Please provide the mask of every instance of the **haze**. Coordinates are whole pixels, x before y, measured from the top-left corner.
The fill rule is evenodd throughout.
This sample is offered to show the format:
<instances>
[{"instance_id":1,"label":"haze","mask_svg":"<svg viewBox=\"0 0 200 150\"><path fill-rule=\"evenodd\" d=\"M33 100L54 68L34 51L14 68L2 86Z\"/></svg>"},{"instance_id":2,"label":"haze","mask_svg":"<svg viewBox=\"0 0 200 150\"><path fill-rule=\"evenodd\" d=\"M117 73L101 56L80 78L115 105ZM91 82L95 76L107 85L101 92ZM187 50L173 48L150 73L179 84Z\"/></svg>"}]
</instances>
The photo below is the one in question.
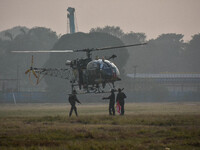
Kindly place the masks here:
<instances>
[{"instance_id":1,"label":"haze","mask_svg":"<svg viewBox=\"0 0 200 150\"><path fill-rule=\"evenodd\" d=\"M66 9L70 6L76 8L76 16L78 27L79 32L88 32L92 28L99 27L103 27L107 25L114 26L119 26L125 32L142 32L146 33L148 39L155 38L159 35L163 33L180 33L185 35L184 40L190 40L192 35L199 33L200 29L200 21L199 17L200 11L199 7L200 5L200 0L128 0L73 0L69 1L65 0L33 0L35 1L27 0L0 0L0 31L11 28L18 25L22 26L26 26L30 28L36 26L48 27L55 31L59 34L65 34L67 30L66 25L67 27L67 14Z\"/></svg>"}]
</instances>

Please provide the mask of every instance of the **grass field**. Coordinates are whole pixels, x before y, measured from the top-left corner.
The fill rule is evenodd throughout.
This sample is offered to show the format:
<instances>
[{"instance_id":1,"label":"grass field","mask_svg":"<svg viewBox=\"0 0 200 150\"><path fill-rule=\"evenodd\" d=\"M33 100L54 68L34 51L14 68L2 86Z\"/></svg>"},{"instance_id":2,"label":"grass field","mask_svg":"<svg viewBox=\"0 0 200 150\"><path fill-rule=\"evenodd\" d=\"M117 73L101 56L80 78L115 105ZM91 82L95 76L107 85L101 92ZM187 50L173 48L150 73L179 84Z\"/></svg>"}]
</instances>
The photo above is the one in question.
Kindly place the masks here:
<instances>
[{"instance_id":1,"label":"grass field","mask_svg":"<svg viewBox=\"0 0 200 150\"><path fill-rule=\"evenodd\" d=\"M131 149L146 150L198 150L200 149L200 103L126 103L125 108L125 116L108 116L108 105L106 104L96 105L98 104L78 105L79 117L72 116L71 118L68 117L68 113L70 108L68 104L19 104L15 105L7 104L0 104L0 150L9 149L27 149L52 150L56 149L63 150L83 150L87 149L94 150L127 150Z\"/></svg>"}]
</instances>

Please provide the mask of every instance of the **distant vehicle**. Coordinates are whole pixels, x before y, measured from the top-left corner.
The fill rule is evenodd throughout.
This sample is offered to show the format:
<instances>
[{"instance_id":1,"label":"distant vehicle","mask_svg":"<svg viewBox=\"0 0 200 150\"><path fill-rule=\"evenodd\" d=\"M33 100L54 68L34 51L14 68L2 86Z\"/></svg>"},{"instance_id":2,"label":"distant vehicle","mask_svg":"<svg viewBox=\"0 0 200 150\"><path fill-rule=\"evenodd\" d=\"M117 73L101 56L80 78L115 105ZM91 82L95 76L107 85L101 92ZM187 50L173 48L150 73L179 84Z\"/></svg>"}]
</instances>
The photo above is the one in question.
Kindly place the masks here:
<instances>
[{"instance_id":1,"label":"distant vehicle","mask_svg":"<svg viewBox=\"0 0 200 150\"><path fill-rule=\"evenodd\" d=\"M51 50L29 51L13 51L11 52L20 53L70 53L85 52L87 57L84 59L67 60L65 65L69 67L67 68L37 68L33 67L33 57L32 55L31 66L25 73L25 74L29 74L29 78L31 82L31 72L35 77L37 79L36 84L38 84L41 79L45 76L47 75L61 78L70 80L71 86L71 90L73 91L75 87L77 87L85 93L101 93L105 92L104 89L106 85L110 85L110 88L115 88L114 82L122 80L120 78L120 74L119 70L116 65L112 62L111 63L110 59L114 59L117 55L113 55L107 59L103 58L99 58L93 59L91 57L91 53L94 51L98 51L115 49L127 47L138 46L148 44L146 43L138 43L140 44L127 45L111 47L97 48L88 49L72 50Z\"/></svg>"}]
</instances>

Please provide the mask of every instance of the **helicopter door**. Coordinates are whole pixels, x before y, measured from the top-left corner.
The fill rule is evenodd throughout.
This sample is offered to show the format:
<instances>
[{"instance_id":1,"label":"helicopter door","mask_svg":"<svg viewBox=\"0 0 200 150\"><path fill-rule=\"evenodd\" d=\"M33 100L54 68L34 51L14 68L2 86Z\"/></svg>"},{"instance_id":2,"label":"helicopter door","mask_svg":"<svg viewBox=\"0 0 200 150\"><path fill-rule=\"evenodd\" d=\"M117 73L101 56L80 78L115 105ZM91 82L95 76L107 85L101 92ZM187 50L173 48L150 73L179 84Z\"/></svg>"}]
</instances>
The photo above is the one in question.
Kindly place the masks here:
<instances>
[{"instance_id":1,"label":"helicopter door","mask_svg":"<svg viewBox=\"0 0 200 150\"><path fill-rule=\"evenodd\" d=\"M88 62L87 68L88 74L89 78L88 76L89 80L89 83L94 84L95 84L95 81L98 77L99 79L100 69L100 65L98 61L96 60L91 61L89 64Z\"/></svg>"}]
</instances>

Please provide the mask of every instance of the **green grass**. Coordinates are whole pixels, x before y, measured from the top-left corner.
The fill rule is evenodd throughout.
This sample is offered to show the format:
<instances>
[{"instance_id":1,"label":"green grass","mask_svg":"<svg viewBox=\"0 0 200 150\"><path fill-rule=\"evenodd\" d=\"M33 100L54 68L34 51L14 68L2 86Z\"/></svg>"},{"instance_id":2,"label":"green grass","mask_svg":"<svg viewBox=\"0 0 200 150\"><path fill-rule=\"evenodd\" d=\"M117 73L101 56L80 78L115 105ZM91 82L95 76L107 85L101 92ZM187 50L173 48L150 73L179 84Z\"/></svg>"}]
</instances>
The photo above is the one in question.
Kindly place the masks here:
<instances>
[{"instance_id":1,"label":"green grass","mask_svg":"<svg viewBox=\"0 0 200 150\"><path fill-rule=\"evenodd\" d=\"M99 105L78 105L79 117L72 116L71 118L68 117L68 113L70 108L68 104L22 104L16 105L0 104L0 149L26 149L37 149L52 150L56 149L63 150L82 150L86 149L97 150L127 150L131 149L154 150L161 150L167 148L179 150L183 150L187 149L198 150L200 149L200 103L131 103L125 105L125 116L108 116L108 105L103 104Z\"/></svg>"}]
</instances>

